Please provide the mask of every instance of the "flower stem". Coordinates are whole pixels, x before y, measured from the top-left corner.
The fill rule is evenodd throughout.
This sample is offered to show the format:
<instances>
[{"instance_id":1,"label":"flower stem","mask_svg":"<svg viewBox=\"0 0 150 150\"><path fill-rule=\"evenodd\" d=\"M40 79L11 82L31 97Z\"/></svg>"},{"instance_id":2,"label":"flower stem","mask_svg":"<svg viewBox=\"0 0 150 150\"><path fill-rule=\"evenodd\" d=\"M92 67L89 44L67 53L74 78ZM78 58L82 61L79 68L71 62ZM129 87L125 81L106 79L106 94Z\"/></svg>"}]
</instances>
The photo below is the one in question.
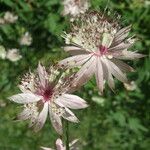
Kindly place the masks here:
<instances>
[{"instance_id":1,"label":"flower stem","mask_svg":"<svg viewBox=\"0 0 150 150\"><path fill-rule=\"evenodd\" d=\"M67 120L66 123L66 150L67 150L71 149L69 147L69 124Z\"/></svg>"}]
</instances>

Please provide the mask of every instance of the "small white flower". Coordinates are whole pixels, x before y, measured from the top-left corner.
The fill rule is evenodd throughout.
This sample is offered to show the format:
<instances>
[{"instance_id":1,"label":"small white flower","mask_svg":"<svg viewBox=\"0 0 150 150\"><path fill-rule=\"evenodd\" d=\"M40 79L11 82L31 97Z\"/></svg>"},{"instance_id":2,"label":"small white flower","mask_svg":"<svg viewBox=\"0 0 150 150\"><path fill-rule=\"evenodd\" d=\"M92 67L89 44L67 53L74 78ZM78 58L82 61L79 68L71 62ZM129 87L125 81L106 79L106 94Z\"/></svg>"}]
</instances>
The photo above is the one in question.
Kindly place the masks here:
<instances>
[{"instance_id":1,"label":"small white flower","mask_svg":"<svg viewBox=\"0 0 150 150\"><path fill-rule=\"evenodd\" d=\"M30 34L28 33L30 32L26 32L20 39L20 45L25 45L30 46L32 42L32 38Z\"/></svg>"},{"instance_id":2,"label":"small white flower","mask_svg":"<svg viewBox=\"0 0 150 150\"><path fill-rule=\"evenodd\" d=\"M18 17L19 16L15 15L12 13L8 11L8 12L5 13L4 18L4 19L6 23L15 23L17 21Z\"/></svg>"},{"instance_id":3,"label":"small white flower","mask_svg":"<svg viewBox=\"0 0 150 150\"><path fill-rule=\"evenodd\" d=\"M80 15L81 14L85 13L86 11L89 7L89 1L87 0L63 0L64 9L63 12L64 17L65 15L69 15L74 18L75 17Z\"/></svg>"},{"instance_id":4,"label":"small white flower","mask_svg":"<svg viewBox=\"0 0 150 150\"><path fill-rule=\"evenodd\" d=\"M10 49L7 51L6 58L13 62L20 60L22 57L20 54L18 49Z\"/></svg>"},{"instance_id":5,"label":"small white flower","mask_svg":"<svg viewBox=\"0 0 150 150\"><path fill-rule=\"evenodd\" d=\"M5 59L6 57L6 52L5 48L1 45L0 46L0 57L1 59Z\"/></svg>"},{"instance_id":6,"label":"small white flower","mask_svg":"<svg viewBox=\"0 0 150 150\"><path fill-rule=\"evenodd\" d=\"M86 108L87 104L84 100L79 97L75 95L69 94L66 92L70 92L72 77L67 77L62 74L60 78L60 72L58 76L58 73L56 68L55 70L52 66L48 74L45 68L46 67L39 65L35 74L31 73L27 74L22 80L21 84L19 87L22 92L22 93L15 95L10 97L10 100L20 104L24 104L24 110L18 115L18 119L25 120L29 119L31 121L29 126L31 127L34 126L34 131L39 131L43 126L44 125L47 118L48 113L49 113L50 119L55 130L60 134L62 134L62 118L66 119L69 121L77 123L78 121L77 117L74 114L70 109L79 109Z\"/></svg>"}]
</instances>

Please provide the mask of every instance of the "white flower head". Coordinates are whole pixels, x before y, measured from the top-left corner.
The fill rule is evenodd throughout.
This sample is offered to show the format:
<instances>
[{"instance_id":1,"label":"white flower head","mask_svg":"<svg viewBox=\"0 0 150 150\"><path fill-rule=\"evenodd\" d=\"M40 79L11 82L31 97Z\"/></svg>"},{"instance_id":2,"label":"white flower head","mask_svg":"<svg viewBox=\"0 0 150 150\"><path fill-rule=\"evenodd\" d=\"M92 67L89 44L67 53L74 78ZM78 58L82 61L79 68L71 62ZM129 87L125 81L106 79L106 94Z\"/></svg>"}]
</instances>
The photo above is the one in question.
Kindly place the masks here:
<instances>
[{"instance_id":1,"label":"white flower head","mask_svg":"<svg viewBox=\"0 0 150 150\"><path fill-rule=\"evenodd\" d=\"M6 57L6 52L5 48L1 45L0 46L0 57L1 59L5 59Z\"/></svg>"},{"instance_id":2,"label":"white flower head","mask_svg":"<svg viewBox=\"0 0 150 150\"><path fill-rule=\"evenodd\" d=\"M89 6L89 1L87 0L63 0L64 9L63 12L64 17L65 15L69 15L73 18L79 16L79 15L84 13L88 10Z\"/></svg>"},{"instance_id":3,"label":"white flower head","mask_svg":"<svg viewBox=\"0 0 150 150\"><path fill-rule=\"evenodd\" d=\"M6 58L13 62L20 60L22 57L19 52L19 50L14 48L15 49L10 49L7 51Z\"/></svg>"},{"instance_id":4,"label":"white flower head","mask_svg":"<svg viewBox=\"0 0 150 150\"><path fill-rule=\"evenodd\" d=\"M32 42L32 38L29 32L27 32L23 35L22 36L20 39L20 45L25 45L30 46Z\"/></svg>"},{"instance_id":5,"label":"white flower head","mask_svg":"<svg viewBox=\"0 0 150 150\"><path fill-rule=\"evenodd\" d=\"M66 150L66 148L63 143L61 139L57 139L56 142L56 150ZM79 150L77 146L78 139L73 140L70 144L69 142L69 149L72 150ZM44 147L40 147L44 150L53 150L55 149Z\"/></svg>"},{"instance_id":6,"label":"white flower head","mask_svg":"<svg viewBox=\"0 0 150 150\"><path fill-rule=\"evenodd\" d=\"M143 57L144 55L134 52L127 50L132 46L136 40L132 37L128 37L131 26L126 26L128 27L121 28L116 18L115 20L110 18L110 16L105 15L98 12L88 12L83 15L75 22L73 24L71 33L65 33L64 37L67 45L64 49L65 51L70 52L73 56L65 59L59 62L60 66L68 68L80 67L80 69L76 75L77 77L74 82L76 86L80 86L87 82L95 73L97 85L102 94L104 87L105 80L111 89L114 89L114 81L113 77L115 77L119 80L123 82L128 83L126 76L126 72L130 71L134 71L132 67L131 67L121 60L131 60Z\"/></svg>"},{"instance_id":7,"label":"white flower head","mask_svg":"<svg viewBox=\"0 0 150 150\"><path fill-rule=\"evenodd\" d=\"M43 126L46 120L48 114L49 112L50 119L55 130L60 134L62 134L62 118L69 120L67 121L76 122L77 124L78 120L77 118L74 114L70 109L79 109L86 108L87 104L84 100L79 97L75 95L69 94L72 82L73 76L66 76L65 72L61 75L59 70L56 68L52 66L49 71L46 71L45 67L40 64L39 65L36 72L32 73L26 74L24 78L22 79L21 84L19 87L22 92L22 93L9 97L11 98L9 99L17 103L24 104L24 110L18 115L18 119L25 120L29 119L31 121L29 126L31 127L33 126L35 131L39 131Z\"/></svg>"},{"instance_id":8,"label":"white flower head","mask_svg":"<svg viewBox=\"0 0 150 150\"><path fill-rule=\"evenodd\" d=\"M14 13L12 13L8 11L8 12L5 13L4 17L5 23L14 23L18 20L18 16L13 14Z\"/></svg>"}]
</instances>

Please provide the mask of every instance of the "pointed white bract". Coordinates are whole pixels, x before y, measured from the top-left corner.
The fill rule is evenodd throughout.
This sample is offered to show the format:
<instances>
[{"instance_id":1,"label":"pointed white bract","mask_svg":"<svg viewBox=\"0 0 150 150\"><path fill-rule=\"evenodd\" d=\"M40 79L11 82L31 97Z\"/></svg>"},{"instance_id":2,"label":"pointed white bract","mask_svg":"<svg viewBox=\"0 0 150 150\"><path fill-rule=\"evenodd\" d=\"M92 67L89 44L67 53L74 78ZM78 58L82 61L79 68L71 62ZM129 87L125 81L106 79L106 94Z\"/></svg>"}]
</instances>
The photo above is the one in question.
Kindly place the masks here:
<instances>
[{"instance_id":1,"label":"pointed white bract","mask_svg":"<svg viewBox=\"0 0 150 150\"><path fill-rule=\"evenodd\" d=\"M64 16L69 15L70 15L72 19L73 19L81 14L85 13L89 7L89 5L90 5L88 0L63 0L62 5L63 3L64 8L62 13Z\"/></svg>"},{"instance_id":2,"label":"pointed white bract","mask_svg":"<svg viewBox=\"0 0 150 150\"><path fill-rule=\"evenodd\" d=\"M116 19L111 19L109 15L101 14L97 12L88 12L77 19L77 21L73 24L71 33L65 33L63 37L64 37L67 45L64 49L65 51L70 53L72 56L63 60L58 63L61 67L69 68L80 67L80 69L77 73L74 82L74 86L78 87L82 85L86 82L95 74L96 78L97 86L102 94L104 87L105 80L111 89L114 89L114 77L115 77L122 82L128 83L126 76L126 72L134 71L134 69L121 60L131 60L143 57L144 55L134 52L128 51L129 48L134 44L135 40L133 37L128 37L131 27L132 26L128 26L123 28L122 29Z\"/></svg>"},{"instance_id":3,"label":"pointed white bract","mask_svg":"<svg viewBox=\"0 0 150 150\"><path fill-rule=\"evenodd\" d=\"M66 150L66 148L63 143L61 139L57 139L55 145L56 145L56 149L54 150ZM77 139L73 140L70 144L69 142L69 149L72 150L79 150L76 144L77 144L78 140L79 139ZM53 150L55 149L44 147L40 147L44 150Z\"/></svg>"},{"instance_id":4,"label":"pointed white bract","mask_svg":"<svg viewBox=\"0 0 150 150\"><path fill-rule=\"evenodd\" d=\"M18 115L18 119L21 120L25 120L29 119L30 120L29 127L33 127L36 132L40 130L44 125L46 121L48 114L49 114L52 125L59 134L62 134L62 118L75 123L79 122L77 118L74 114L70 109L80 109L85 108L88 106L86 102L81 98L75 95L70 94L66 93L69 92L71 88L72 84L73 75L69 77L65 72L61 75L60 70L55 67L51 67L49 72L46 71L45 67L40 64L39 65L36 72L34 73L30 73L25 75L20 84L19 87L22 92L18 94L14 95L9 98L10 100L20 104L24 104L24 108L22 112Z\"/></svg>"}]
</instances>

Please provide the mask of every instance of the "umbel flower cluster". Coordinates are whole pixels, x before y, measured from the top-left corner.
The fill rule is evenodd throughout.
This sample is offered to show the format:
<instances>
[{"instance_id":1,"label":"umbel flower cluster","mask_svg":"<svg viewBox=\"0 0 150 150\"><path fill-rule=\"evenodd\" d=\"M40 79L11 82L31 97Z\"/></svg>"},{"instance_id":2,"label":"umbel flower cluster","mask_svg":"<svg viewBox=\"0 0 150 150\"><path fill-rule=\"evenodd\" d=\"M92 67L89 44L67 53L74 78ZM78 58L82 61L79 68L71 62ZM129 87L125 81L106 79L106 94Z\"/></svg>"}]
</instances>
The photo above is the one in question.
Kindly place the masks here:
<instances>
[{"instance_id":1,"label":"umbel flower cluster","mask_svg":"<svg viewBox=\"0 0 150 150\"><path fill-rule=\"evenodd\" d=\"M30 120L29 127L33 127L35 131L39 131L43 127L48 116L49 115L52 125L59 135L63 134L62 119L77 123L79 121L75 115L70 109L82 109L88 106L85 100L76 95L70 94L76 90L88 81L95 74L98 90L103 93L105 81L113 91L115 87L114 81L114 77L124 83L129 83L125 73L134 71L135 70L122 60L131 60L143 57L144 55L129 50L135 42L137 40L133 37L129 37L129 33L131 29L131 26L124 27L122 28L118 22L107 15L102 14L98 12L87 12L76 19L72 24L72 29L70 33L65 33L63 36L67 45L64 48L65 51L70 53L73 56L60 61L56 66L50 66L48 70L43 66L39 63L37 70L34 72L30 72L24 76L19 87L21 93L11 96L9 99L15 102L23 105L23 110L17 117L17 119L22 120ZM62 143L62 142L59 138L56 142L56 148L59 150L65 150L66 148ZM76 72L72 74L70 70L73 68L78 68ZM44 149L50 150L50 148L42 147ZM62 74L61 68L64 72Z\"/></svg>"},{"instance_id":2,"label":"umbel flower cluster","mask_svg":"<svg viewBox=\"0 0 150 150\"><path fill-rule=\"evenodd\" d=\"M17 103L24 104L24 110L18 115L18 119L25 120L30 119L30 122L29 127L30 127L34 126L34 130L36 131L40 130L43 126L47 118L48 113L49 113L50 119L55 130L60 134L62 134L62 124L61 117L68 120L69 121L74 122L78 122L78 119L70 109L79 109L86 108L87 106L86 102L82 99L76 95L68 94L71 89L73 75L68 77L64 74L60 75L60 72L52 66L50 69L49 74L46 70L45 67L40 64L39 64L36 72L32 73L26 74L24 78L23 78L19 87L22 93L20 93L16 95L11 96L10 99L11 100Z\"/></svg>"},{"instance_id":3,"label":"umbel flower cluster","mask_svg":"<svg viewBox=\"0 0 150 150\"><path fill-rule=\"evenodd\" d=\"M125 73L134 71L134 69L121 60L131 60L143 57L144 55L134 52L127 50L132 46L136 40L134 37L128 37L131 26L129 26L122 28L120 26L116 21L109 18L97 12L89 12L82 16L78 21L73 24L72 32L64 35L67 46L64 47L64 50L74 55L59 62L60 66L67 68L81 67L76 76L77 76L74 82L75 86L80 86L87 82L95 73L97 85L101 93L103 92L104 86L106 80L109 86L113 91L115 86L113 77L115 77L119 80L126 83L128 82Z\"/></svg>"}]
</instances>

